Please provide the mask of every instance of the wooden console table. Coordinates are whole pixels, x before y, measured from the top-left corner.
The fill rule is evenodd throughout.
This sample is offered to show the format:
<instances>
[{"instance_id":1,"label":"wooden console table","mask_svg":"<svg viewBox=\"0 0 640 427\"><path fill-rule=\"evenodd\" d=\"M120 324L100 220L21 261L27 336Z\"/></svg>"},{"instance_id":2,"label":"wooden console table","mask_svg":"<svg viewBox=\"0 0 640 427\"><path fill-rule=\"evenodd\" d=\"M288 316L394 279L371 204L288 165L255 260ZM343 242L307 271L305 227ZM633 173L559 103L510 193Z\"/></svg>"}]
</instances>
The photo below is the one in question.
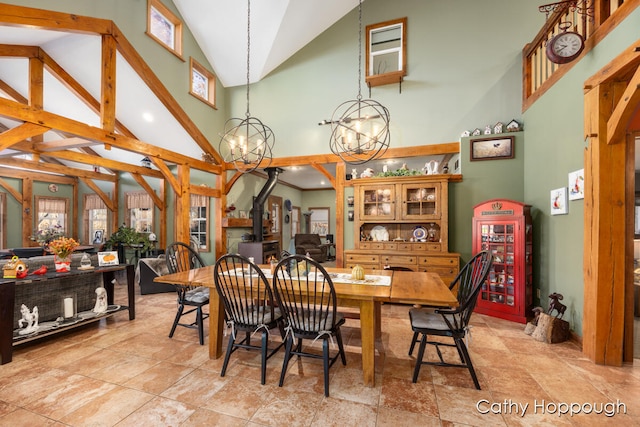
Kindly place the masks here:
<instances>
[{"instance_id":1,"label":"wooden console table","mask_svg":"<svg viewBox=\"0 0 640 427\"><path fill-rule=\"evenodd\" d=\"M43 276L30 275L25 279L0 279L0 347L1 365L12 361L13 346L18 345L68 330L108 317L120 311L129 310L129 320L135 319L135 289L134 285L135 269L134 265L121 265L97 267L93 270L85 271L75 270L65 273L50 272ZM116 271L126 271L128 294L128 305L120 307L114 311L78 321L68 325L62 324L55 328L27 335L18 339L14 339L14 315L16 300L16 288L22 286L35 286L54 279L62 281L76 279L80 276L95 275L102 274L103 285L107 293L107 301L109 305L114 305L114 281Z\"/></svg>"}]
</instances>

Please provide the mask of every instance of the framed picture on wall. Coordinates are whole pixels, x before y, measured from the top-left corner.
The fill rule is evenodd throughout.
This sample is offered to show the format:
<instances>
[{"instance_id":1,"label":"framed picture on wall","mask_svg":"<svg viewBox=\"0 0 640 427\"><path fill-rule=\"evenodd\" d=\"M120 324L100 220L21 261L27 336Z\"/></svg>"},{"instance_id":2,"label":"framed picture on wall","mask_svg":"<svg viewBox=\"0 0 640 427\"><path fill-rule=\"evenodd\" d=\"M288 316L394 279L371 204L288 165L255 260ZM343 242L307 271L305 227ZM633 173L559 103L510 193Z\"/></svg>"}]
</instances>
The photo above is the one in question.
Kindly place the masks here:
<instances>
[{"instance_id":1,"label":"framed picture on wall","mask_svg":"<svg viewBox=\"0 0 640 427\"><path fill-rule=\"evenodd\" d=\"M562 187L551 191L550 196L550 201L551 215L559 215L568 213L567 202L567 191L566 187Z\"/></svg>"},{"instance_id":2,"label":"framed picture on wall","mask_svg":"<svg viewBox=\"0 0 640 427\"><path fill-rule=\"evenodd\" d=\"M573 200L584 199L584 168L579 170L575 171L568 174L569 200Z\"/></svg>"},{"instance_id":3,"label":"framed picture on wall","mask_svg":"<svg viewBox=\"0 0 640 427\"><path fill-rule=\"evenodd\" d=\"M330 217L328 207L312 207L308 209L311 213L310 218L310 227L309 233L313 234L317 234L322 237L326 236L326 234L330 233L329 221Z\"/></svg>"},{"instance_id":4,"label":"framed picture on wall","mask_svg":"<svg viewBox=\"0 0 640 427\"><path fill-rule=\"evenodd\" d=\"M514 136L508 136L508 137L473 139L470 140L470 161L482 160L509 159L514 158Z\"/></svg>"}]
</instances>

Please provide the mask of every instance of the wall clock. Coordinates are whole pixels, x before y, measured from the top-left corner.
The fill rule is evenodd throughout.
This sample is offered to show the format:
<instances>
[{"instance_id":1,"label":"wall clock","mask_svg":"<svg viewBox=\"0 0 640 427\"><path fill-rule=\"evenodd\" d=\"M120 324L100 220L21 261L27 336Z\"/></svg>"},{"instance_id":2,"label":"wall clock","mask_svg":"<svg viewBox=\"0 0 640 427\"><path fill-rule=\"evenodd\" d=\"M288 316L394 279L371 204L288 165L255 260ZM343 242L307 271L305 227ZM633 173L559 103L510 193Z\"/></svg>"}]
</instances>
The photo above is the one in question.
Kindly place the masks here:
<instances>
[{"instance_id":1,"label":"wall clock","mask_svg":"<svg viewBox=\"0 0 640 427\"><path fill-rule=\"evenodd\" d=\"M49 184L48 189L49 191L54 193L58 191L58 186L55 184Z\"/></svg>"},{"instance_id":2,"label":"wall clock","mask_svg":"<svg viewBox=\"0 0 640 427\"><path fill-rule=\"evenodd\" d=\"M553 37L547 42L546 49L546 53L549 60L557 64L562 64L570 62L577 58L580 55L584 48L584 38L578 33L571 31L565 31L561 32Z\"/></svg>"}]
</instances>

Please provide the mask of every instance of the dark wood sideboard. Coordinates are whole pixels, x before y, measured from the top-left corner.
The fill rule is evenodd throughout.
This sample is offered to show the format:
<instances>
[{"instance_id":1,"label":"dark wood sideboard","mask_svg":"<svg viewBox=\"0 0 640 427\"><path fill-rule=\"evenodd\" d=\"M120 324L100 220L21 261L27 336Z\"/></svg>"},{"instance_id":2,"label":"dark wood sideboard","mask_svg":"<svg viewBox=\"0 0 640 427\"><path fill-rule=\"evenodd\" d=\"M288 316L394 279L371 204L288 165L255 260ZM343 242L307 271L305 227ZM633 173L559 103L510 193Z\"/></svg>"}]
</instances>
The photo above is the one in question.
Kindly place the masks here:
<instances>
[{"instance_id":1,"label":"dark wood sideboard","mask_svg":"<svg viewBox=\"0 0 640 427\"><path fill-rule=\"evenodd\" d=\"M135 266L130 264L121 264L119 265L97 267L93 270L83 271L76 269L66 273L51 272L42 276L30 275L23 279L0 279L0 346L1 364L11 363L13 347L94 322L101 320L123 310L129 310L129 320L135 319L135 290L134 286ZM107 301L110 306L114 305L114 280L118 271L125 271L127 283L128 306L120 305L118 309L89 318L63 324L54 328L26 335L18 338L14 338L14 332L16 305L16 294L26 290L34 291L40 294L39 298L55 298L54 304L60 304L61 297L51 292L43 292L47 284L58 284L62 287L80 279L89 279L86 286L90 292L94 292L99 281L96 276L101 275L104 287L107 293ZM18 287L31 287L21 289ZM21 305L24 301L18 301Z\"/></svg>"}]
</instances>

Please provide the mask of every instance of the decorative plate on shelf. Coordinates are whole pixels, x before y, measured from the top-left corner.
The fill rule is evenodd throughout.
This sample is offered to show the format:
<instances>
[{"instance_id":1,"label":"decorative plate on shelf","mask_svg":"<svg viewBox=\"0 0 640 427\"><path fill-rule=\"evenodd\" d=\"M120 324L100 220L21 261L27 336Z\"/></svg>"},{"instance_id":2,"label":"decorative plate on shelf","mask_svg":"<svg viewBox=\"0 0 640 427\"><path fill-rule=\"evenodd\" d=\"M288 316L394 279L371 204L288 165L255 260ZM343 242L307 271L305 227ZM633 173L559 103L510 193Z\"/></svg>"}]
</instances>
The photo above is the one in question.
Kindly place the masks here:
<instances>
[{"instance_id":1,"label":"decorative plate on shelf","mask_svg":"<svg viewBox=\"0 0 640 427\"><path fill-rule=\"evenodd\" d=\"M421 227L416 227L413 232L413 237L417 240L421 240L426 238L427 234L427 232L425 228Z\"/></svg>"},{"instance_id":2,"label":"decorative plate on shelf","mask_svg":"<svg viewBox=\"0 0 640 427\"><path fill-rule=\"evenodd\" d=\"M377 241L388 241L389 239L389 234L387 229L383 226L378 225L378 226L373 227L370 234L371 234L372 240Z\"/></svg>"}]
</instances>

